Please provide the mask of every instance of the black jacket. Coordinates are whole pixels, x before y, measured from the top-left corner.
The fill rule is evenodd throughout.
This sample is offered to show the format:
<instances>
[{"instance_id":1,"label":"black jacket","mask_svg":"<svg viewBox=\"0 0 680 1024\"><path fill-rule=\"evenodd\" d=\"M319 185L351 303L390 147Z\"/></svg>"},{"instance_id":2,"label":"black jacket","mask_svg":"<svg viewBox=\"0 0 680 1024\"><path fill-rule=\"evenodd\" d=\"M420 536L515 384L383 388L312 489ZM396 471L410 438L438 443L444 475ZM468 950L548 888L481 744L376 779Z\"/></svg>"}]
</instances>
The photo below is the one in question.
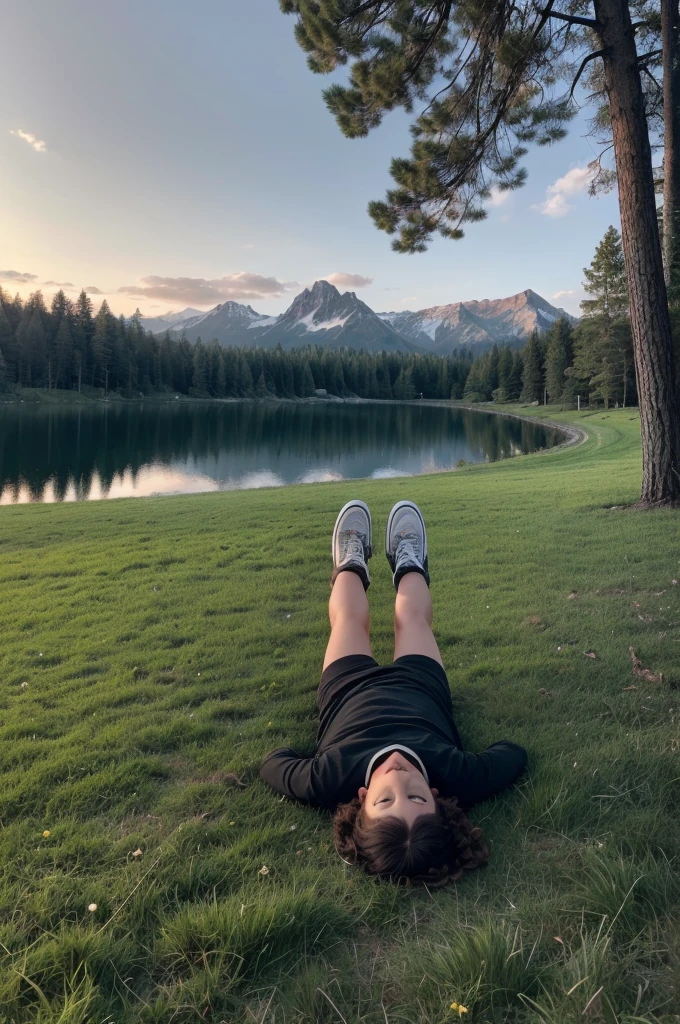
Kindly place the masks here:
<instances>
[{"instance_id":1,"label":"black jacket","mask_svg":"<svg viewBox=\"0 0 680 1024\"><path fill-rule=\"evenodd\" d=\"M511 784L524 769L528 755L523 748L509 741L495 742L481 754L463 753L458 732L454 723L450 691L444 670L429 658L408 656L389 666L364 669L359 680L350 678L339 688L329 706L321 709L321 718L315 755L303 758L290 748L279 748L266 756L259 774L272 788L294 799L333 810L339 804L351 800L365 783L366 770L373 754L392 743L410 747L422 760L428 773L430 785L437 788L442 796L456 796L463 807L469 807L499 792Z\"/></svg>"}]
</instances>

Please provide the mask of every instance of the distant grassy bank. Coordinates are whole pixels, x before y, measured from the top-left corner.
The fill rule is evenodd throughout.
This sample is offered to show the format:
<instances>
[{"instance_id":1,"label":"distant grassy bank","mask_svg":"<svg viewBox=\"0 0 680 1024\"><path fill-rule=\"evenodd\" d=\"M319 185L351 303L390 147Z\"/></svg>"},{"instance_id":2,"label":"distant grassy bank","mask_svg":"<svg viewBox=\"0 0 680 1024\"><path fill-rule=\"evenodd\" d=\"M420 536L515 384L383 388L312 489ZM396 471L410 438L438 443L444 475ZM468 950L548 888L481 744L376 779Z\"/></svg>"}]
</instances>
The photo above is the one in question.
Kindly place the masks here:
<instances>
[{"instance_id":1,"label":"distant grassy bank","mask_svg":"<svg viewBox=\"0 0 680 1024\"><path fill-rule=\"evenodd\" d=\"M632 410L577 415L547 407L536 415L586 429L585 444L434 476L64 505L7 506L0 510L1 723L0 757L0 1022L159 1024L199 1022L442 1024L459 1018L450 1003L464 1003L473 1022L678 1022L680 975L680 727L680 578L678 513L617 510L638 498L640 477L639 421ZM309 749L315 734L315 694L326 635L330 534L338 507L355 494L371 503L378 543L392 502L407 496L422 504L428 523L436 628L449 674L458 725L469 750L507 736L529 748L530 770L518 789L474 811L493 849L490 867L441 892L403 891L364 878L334 857L327 815L279 800L257 780L260 757L277 744ZM393 596L385 559L374 558L370 593L375 654L389 661ZM630 646L652 678L634 676Z\"/></svg>"}]
</instances>

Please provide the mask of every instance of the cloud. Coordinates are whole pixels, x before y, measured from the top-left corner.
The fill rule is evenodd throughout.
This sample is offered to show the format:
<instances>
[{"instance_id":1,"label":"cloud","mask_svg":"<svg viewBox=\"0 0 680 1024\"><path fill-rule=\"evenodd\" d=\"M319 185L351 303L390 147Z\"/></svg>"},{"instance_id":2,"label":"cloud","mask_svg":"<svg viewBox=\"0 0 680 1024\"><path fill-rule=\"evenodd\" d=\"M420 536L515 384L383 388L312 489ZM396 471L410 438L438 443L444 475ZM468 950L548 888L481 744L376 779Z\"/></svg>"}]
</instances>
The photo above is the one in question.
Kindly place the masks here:
<instances>
[{"instance_id":1,"label":"cloud","mask_svg":"<svg viewBox=\"0 0 680 1024\"><path fill-rule=\"evenodd\" d=\"M574 208L565 198L562 194L558 194L551 197L537 207L541 213L552 218L559 218L565 216Z\"/></svg>"},{"instance_id":2,"label":"cloud","mask_svg":"<svg viewBox=\"0 0 680 1024\"><path fill-rule=\"evenodd\" d=\"M592 163L582 167L573 168L549 186L546 191L547 198L544 202L535 207L544 215L554 218L561 218L575 208L568 202L567 197L574 196L587 190L596 172L596 167Z\"/></svg>"},{"instance_id":3,"label":"cloud","mask_svg":"<svg viewBox=\"0 0 680 1024\"><path fill-rule=\"evenodd\" d=\"M61 288L72 289L76 287L70 282L59 282L50 280L43 282L43 286L48 286Z\"/></svg>"},{"instance_id":4,"label":"cloud","mask_svg":"<svg viewBox=\"0 0 680 1024\"><path fill-rule=\"evenodd\" d=\"M10 130L10 134L17 136L26 142L37 152L47 152L47 145L45 141L39 139L30 132L26 132L20 129Z\"/></svg>"},{"instance_id":5,"label":"cloud","mask_svg":"<svg viewBox=\"0 0 680 1024\"><path fill-rule=\"evenodd\" d=\"M244 244L242 245L242 249L247 250L253 250L257 247L253 244L249 243L250 244Z\"/></svg>"},{"instance_id":6,"label":"cloud","mask_svg":"<svg viewBox=\"0 0 680 1024\"><path fill-rule=\"evenodd\" d=\"M336 272L325 276L325 280L337 287L356 288L369 287L373 282L374 278L348 273Z\"/></svg>"},{"instance_id":7,"label":"cloud","mask_svg":"<svg viewBox=\"0 0 680 1024\"><path fill-rule=\"evenodd\" d=\"M579 167L573 168L548 188L548 193L552 194L556 194L560 193L568 195L574 195L586 190L595 174L596 169L591 163L583 167Z\"/></svg>"},{"instance_id":8,"label":"cloud","mask_svg":"<svg viewBox=\"0 0 680 1024\"><path fill-rule=\"evenodd\" d=\"M105 294L98 287L94 286L88 286L83 289L87 294L91 294L98 295Z\"/></svg>"},{"instance_id":9,"label":"cloud","mask_svg":"<svg viewBox=\"0 0 680 1024\"><path fill-rule=\"evenodd\" d=\"M501 190L496 184L490 188L490 197L488 201L488 204L493 207L497 207L501 206L507 202L511 194L511 189Z\"/></svg>"},{"instance_id":10,"label":"cloud","mask_svg":"<svg viewBox=\"0 0 680 1024\"><path fill-rule=\"evenodd\" d=\"M0 270L0 281L4 281L19 284L28 284L37 280L37 275L33 274L8 270L4 271Z\"/></svg>"},{"instance_id":11,"label":"cloud","mask_svg":"<svg viewBox=\"0 0 680 1024\"><path fill-rule=\"evenodd\" d=\"M228 300L254 300L280 297L285 291L299 287L297 282L280 282L274 278L245 272L240 272L215 279L193 278L183 277L175 278L152 275L141 278L139 284L120 287L117 292L172 303L181 303L194 306L210 305Z\"/></svg>"},{"instance_id":12,"label":"cloud","mask_svg":"<svg viewBox=\"0 0 680 1024\"><path fill-rule=\"evenodd\" d=\"M575 293L575 289L570 290L559 290L551 296L553 299L558 300L558 299L574 295Z\"/></svg>"}]
</instances>

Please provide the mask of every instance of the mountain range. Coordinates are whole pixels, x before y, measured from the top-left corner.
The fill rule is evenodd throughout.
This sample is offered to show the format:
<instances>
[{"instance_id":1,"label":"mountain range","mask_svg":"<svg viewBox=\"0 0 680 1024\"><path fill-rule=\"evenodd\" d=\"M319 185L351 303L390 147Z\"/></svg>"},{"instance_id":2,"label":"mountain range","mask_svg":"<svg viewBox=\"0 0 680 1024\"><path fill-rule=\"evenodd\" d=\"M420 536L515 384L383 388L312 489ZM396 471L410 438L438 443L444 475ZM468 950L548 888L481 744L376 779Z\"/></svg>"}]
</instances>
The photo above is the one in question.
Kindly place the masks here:
<instances>
[{"instance_id":1,"label":"mountain range","mask_svg":"<svg viewBox=\"0 0 680 1024\"><path fill-rule=\"evenodd\" d=\"M189 309L157 318L142 318L143 327L157 334L169 333L174 338L184 337L192 343L200 337L205 343L214 339L226 346L274 348L278 344L287 349L312 343L332 348L348 347L373 351L430 352L445 354L462 347L483 350L497 343L522 344L533 330L544 331L562 317L575 324L577 318L554 306L530 289L504 299L461 302L420 310L376 313L352 292L340 293L334 285L322 279L299 294L285 312L277 317L259 314L249 305L227 301L206 312Z\"/></svg>"}]
</instances>

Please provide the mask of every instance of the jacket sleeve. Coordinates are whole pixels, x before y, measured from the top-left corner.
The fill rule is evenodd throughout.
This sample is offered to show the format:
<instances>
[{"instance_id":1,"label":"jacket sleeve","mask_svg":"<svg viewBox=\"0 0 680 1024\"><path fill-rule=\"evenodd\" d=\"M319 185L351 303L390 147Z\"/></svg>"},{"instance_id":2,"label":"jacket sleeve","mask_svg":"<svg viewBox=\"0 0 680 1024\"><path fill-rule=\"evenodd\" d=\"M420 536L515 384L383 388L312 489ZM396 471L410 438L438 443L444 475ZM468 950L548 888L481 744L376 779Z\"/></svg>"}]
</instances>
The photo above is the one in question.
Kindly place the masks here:
<instances>
[{"instance_id":1,"label":"jacket sleeve","mask_svg":"<svg viewBox=\"0 0 680 1024\"><path fill-rule=\"evenodd\" d=\"M264 760L260 769L260 776L267 784L277 791L291 798L310 804L319 804L320 802L315 793L313 776L314 758L310 757L301 757L293 750L289 748L280 748L269 753Z\"/></svg>"},{"instance_id":2,"label":"jacket sleeve","mask_svg":"<svg viewBox=\"0 0 680 1024\"><path fill-rule=\"evenodd\" d=\"M491 745L481 754L466 753L454 748L451 749L449 766L446 776L449 791L452 796L456 796L463 807L468 807L485 800L511 785L524 770L527 760L527 754L523 747L509 741L500 741Z\"/></svg>"}]
</instances>

